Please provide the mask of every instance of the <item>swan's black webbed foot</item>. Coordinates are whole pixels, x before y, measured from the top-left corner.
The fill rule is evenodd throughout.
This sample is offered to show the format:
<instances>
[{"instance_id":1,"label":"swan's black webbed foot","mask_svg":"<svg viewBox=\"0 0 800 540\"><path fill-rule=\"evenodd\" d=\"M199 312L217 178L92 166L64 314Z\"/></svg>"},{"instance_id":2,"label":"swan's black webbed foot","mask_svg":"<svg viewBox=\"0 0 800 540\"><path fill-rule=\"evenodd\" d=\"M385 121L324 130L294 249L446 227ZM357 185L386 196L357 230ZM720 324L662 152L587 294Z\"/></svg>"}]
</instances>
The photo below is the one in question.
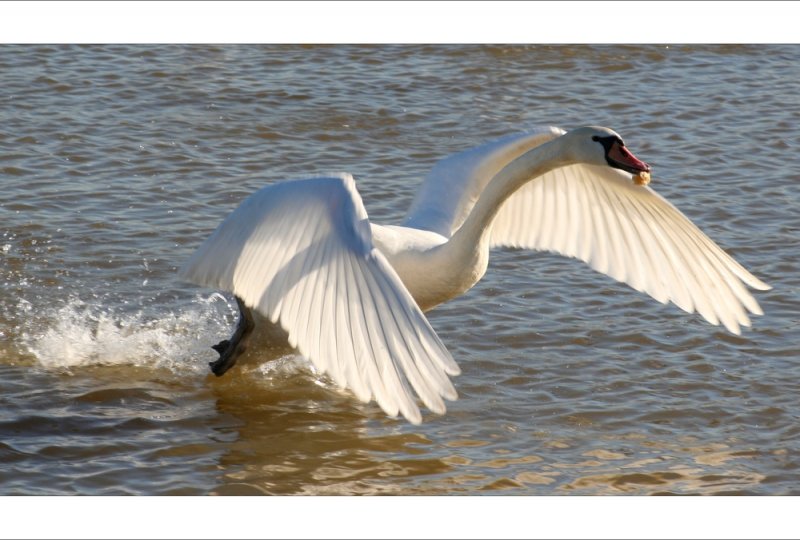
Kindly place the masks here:
<instances>
[{"instance_id":1,"label":"swan's black webbed foot","mask_svg":"<svg viewBox=\"0 0 800 540\"><path fill-rule=\"evenodd\" d=\"M212 345L211 348L221 354L222 354L229 345L230 341L228 340L224 340L219 343L215 345Z\"/></svg>"},{"instance_id":2,"label":"swan's black webbed foot","mask_svg":"<svg viewBox=\"0 0 800 540\"><path fill-rule=\"evenodd\" d=\"M209 363L212 372L217 376L221 376L234 366L238 357L243 354L247 347L247 343L255 325L253 319L252 314L237 295L236 299L240 314L239 320L235 331L230 340L224 340L217 344L211 347L221 355L218 360Z\"/></svg>"}]
</instances>

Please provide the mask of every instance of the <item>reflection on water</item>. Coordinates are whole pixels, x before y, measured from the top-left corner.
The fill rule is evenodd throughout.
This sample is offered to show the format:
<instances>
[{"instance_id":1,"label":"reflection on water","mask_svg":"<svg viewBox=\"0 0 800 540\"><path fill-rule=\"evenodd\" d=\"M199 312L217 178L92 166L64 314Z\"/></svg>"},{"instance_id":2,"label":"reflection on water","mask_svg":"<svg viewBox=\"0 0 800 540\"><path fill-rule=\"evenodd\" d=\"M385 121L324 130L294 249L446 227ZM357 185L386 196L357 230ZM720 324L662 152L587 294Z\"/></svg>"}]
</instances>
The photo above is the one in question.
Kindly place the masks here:
<instances>
[{"instance_id":1,"label":"reflection on water","mask_svg":"<svg viewBox=\"0 0 800 540\"><path fill-rule=\"evenodd\" d=\"M698 493L715 494L748 493L748 489L764 481L765 476L752 471L746 460L757 455L756 451L734 451L727 445L719 442L703 446L687 446L659 444L648 444L653 450L653 457L627 462L627 455L600 450L584 455L593 455L599 459L581 463L581 468L596 472L585 474L560 488L575 492L631 494L651 493L656 494ZM741 463L732 463L733 460L745 460Z\"/></svg>"},{"instance_id":2,"label":"reflection on water","mask_svg":"<svg viewBox=\"0 0 800 540\"><path fill-rule=\"evenodd\" d=\"M635 494L797 494L800 477L794 453L800 436L799 298L800 218L796 180L800 78L797 46L129 46L47 46L0 46L4 119L0 128L0 463L0 494ZM231 297L178 282L175 271L241 199L270 182L338 171L352 172L372 220L396 224L404 214L421 179L439 157L542 123L571 128L590 123L611 126L654 168L653 185L735 257L775 289L757 296L766 314L739 338L641 295L571 260L545 253L493 251L487 276L466 295L433 310L428 318L464 371L454 382L460 397L442 417L426 413L421 427L386 417L375 404L362 404L287 352L258 349L222 379L211 376L206 365L217 356L209 346L229 337L237 316Z\"/></svg>"},{"instance_id":3,"label":"reflection on water","mask_svg":"<svg viewBox=\"0 0 800 540\"><path fill-rule=\"evenodd\" d=\"M221 484L212 489L212 493L229 494L245 494L258 491L271 494L402 493L403 487L392 482L393 477L417 476L445 472L451 468L440 460L419 458L431 441L417 433L405 433L397 429L380 429L380 423L395 424L384 420L381 411L370 406L368 411L350 396L309 375L299 373L295 358L275 361L290 364L273 370L286 373L265 379L255 378L249 372L213 381L212 385L219 414L235 418L235 440L220 459L222 469Z\"/></svg>"},{"instance_id":4,"label":"reflection on water","mask_svg":"<svg viewBox=\"0 0 800 540\"><path fill-rule=\"evenodd\" d=\"M541 453L523 454L492 445L499 437L490 435L487 440L454 438L440 445L420 433L401 432L375 407L361 405L329 384L302 371L307 369L301 358L289 357L271 363L269 382L251 378L252 372L212 383L218 411L232 422L224 431L237 434L220 461L223 472L211 492L219 494L371 494L501 492L525 493L532 486L554 486L551 493L606 494L746 493L766 477L752 470L750 460L763 457L757 450L736 450L737 442L698 444L698 437L686 436L675 442L649 439L645 434L629 433L619 437L606 436L593 444L601 446L575 454L572 443L560 440L530 441ZM778 450L776 456L786 455L786 450ZM559 452L568 460L559 459Z\"/></svg>"}]
</instances>

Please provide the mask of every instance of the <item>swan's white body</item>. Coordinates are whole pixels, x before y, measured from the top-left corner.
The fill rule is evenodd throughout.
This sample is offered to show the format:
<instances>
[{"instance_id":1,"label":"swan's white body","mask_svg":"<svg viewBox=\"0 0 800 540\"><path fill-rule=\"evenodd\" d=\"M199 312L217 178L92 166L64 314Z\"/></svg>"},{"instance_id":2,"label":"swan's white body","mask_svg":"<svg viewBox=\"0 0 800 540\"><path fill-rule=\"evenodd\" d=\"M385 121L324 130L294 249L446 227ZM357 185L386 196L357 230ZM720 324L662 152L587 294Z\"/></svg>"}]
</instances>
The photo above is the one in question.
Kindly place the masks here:
<instances>
[{"instance_id":1,"label":"swan's white body","mask_svg":"<svg viewBox=\"0 0 800 540\"><path fill-rule=\"evenodd\" d=\"M364 402L374 398L389 415L402 414L414 424L422 421L413 390L433 412L444 413L444 399L457 398L448 376L460 371L422 312L470 289L486 272L490 247L504 245L557 252L583 260L596 269L664 303L671 301L689 313L697 311L713 324L721 324L735 334L750 323L747 313L762 314L758 305L743 284L762 290L770 289L732 259L673 206L646 186L633 184L631 174L610 166L598 138L619 137L607 128L581 128L568 133L555 127L507 137L446 159L435 166L421 188L402 226L371 225L350 174L269 185L251 196L225 220L182 269L182 276L195 283L232 292L288 333L290 345Z\"/></svg>"}]
</instances>

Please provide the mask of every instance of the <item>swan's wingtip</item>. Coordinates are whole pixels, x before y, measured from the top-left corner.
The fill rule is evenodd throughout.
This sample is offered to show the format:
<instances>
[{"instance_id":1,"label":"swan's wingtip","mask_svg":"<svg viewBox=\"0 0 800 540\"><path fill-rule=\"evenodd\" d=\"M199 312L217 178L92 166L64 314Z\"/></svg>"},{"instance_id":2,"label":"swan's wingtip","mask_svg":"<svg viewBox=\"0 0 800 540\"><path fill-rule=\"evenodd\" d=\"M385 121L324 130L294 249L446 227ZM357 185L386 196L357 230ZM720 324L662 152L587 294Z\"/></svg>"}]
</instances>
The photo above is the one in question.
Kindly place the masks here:
<instances>
[{"instance_id":1,"label":"swan's wingtip","mask_svg":"<svg viewBox=\"0 0 800 540\"><path fill-rule=\"evenodd\" d=\"M330 173L330 177L341 180L345 186L349 187L353 187L355 185L355 181L354 177L351 173L344 171L340 171L336 172Z\"/></svg>"},{"instance_id":2,"label":"swan's wingtip","mask_svg":"<svg viewBox=\"0 0 800 540\"><path fill-rule=\"evenodd\" d=\"M756 281L752 286L754 289L762 291L768 291L773 289L772 285L767 284L760 280L756 280Z\"/></svg>"},{"instance_id":3,"label":"swan's wingtip","mask_svg":"<svg viewBox=\"0 0 800 540\"><path fill-rule=\"evenodd\" d=\"M744 270L738 277L751 288L756 290L763 291L770 291L773 287L746 270Z\"/></svg>"},{"instance_id":4,"label":"swan's wingtip","mask_svg":"<svg viewBox=\"0 0 800 540\"><path fill-rule=\"evenodd\" d=\"M730 333L736 336L741 336L741 332L742 333L740 324L738 322L730 320L721 321L722 326Z\"/></svg>"},{"instance_id":5,"label":"swan's wingtip","mask_svg":"<svg viewBox=\"0 0 800 540\"><path fill-rule=\"evenodd\" d=\"M422 415L418 409L415 411L409 411L410 414L403 413L403 415L410 424L417 426L422 424Z\"/></svg>"}]
</instances>

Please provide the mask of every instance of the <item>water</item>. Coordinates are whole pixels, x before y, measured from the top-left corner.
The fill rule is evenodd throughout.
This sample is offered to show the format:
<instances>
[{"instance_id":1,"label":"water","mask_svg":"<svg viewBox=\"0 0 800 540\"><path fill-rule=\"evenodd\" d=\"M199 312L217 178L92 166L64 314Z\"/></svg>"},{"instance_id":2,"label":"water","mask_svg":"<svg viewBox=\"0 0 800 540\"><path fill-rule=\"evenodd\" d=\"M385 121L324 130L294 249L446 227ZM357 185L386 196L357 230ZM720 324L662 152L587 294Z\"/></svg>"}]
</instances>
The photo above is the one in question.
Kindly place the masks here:
<instances>
[{"instance_id":1,"label":"water","mask_svg":"<svg viewBox=\"0 0 800 540\"><path fill-rule=\"evenodd\" d=\"M800 367L798 299L800 97L800 47L794 46L124 46L5 46L0 46L0 286L0 494L721 494L800 494L797 454L800 435ZM385 417L376 404L361 404L291 356L230 372L219 380L207 373L212 344L230 335L237 312L229 296L178 282L175 269L247 194L270 182L334 171L353 172L372 220L399 222L424 174L438 158L508 133L545 123L570 128L593 123L620 131L635 154L654 166L654 186L774 290L756 295L766 314L739 338L633 291L575 261L548 254L506 250L493 252L487 275L471 292L429 313L429 319L464 371L454 382L461 397L442 418L427 413L421 427Z\"/></svg>"}]
</instances>

